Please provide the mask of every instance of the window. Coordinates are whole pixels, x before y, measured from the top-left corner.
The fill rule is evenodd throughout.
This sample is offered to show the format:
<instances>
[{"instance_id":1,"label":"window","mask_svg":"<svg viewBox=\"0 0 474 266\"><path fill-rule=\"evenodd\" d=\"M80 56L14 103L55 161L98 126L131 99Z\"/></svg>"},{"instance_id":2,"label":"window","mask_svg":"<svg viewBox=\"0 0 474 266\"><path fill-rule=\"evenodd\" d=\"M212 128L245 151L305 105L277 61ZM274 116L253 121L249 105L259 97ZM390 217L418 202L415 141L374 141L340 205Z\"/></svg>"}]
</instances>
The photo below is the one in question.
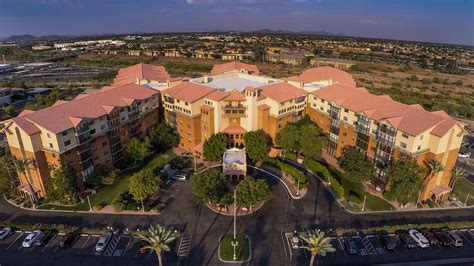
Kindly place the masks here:
<instances>
[{"instance_id":1,"label":"window","mask_svg":"<svg viewBox=\"0 0 474 266\"><path fill-rule=\"evenodd\" d=\"M348 118L344 116L343 119L344 121L348 121Z\"/></svg>"},{"instance_id":2,"label":"window","mask_svg":"<svg viewBox=\"0 0 474 266\"><path fill-rule=\"evenodd\" d=\"M406 133L402 132L402 137L406 138L407 140L409 137L410 136Z\"/></svg>"},{"instance_id":3,"label":"window","mask_svg":"<svg viewBox=\"0 0 474 266\"><path fill-rule=\"evenodd\" d=\"M106 141L102 143L102 146L106 146L107 145L107 141Z\"/></svg>"},{"instance_id":4,"label":"window","mask_svg":"<svg viewBox=\"0 0 474 266\"><path fill-rule=\"evenodd\" d=\"M343 132L343 136L347 136L347 133L345 132Z\"/></svg>"},{"instance_id":5,"label":"window","mask_svg":"<svg viewBox=\"0 0 474 266\"><path fill-rule=\"evenodd\" d=\"M67 155L71 154L71 151L69 150L65 152L65 155Z\"/></svg>"},{"instance_id":6,"label":"window","mask_svg":"<svg viewBox=\"0 0 474 266\"><path fill-rule=\"evenodd\" d=\"M344 112L348 113L350 111L346 108L345 107Z\"/></svg>"},{"instance_id":7,"label":"window","mask_svg":"<svg viewBox=\"0 0 474 266\"><path fill-rule=\"evenodd\" d=\"M421 145L420 144L417 148L417 150L420 150L421 149Z\"/></svg>"},{"instance_id":8,"label":"window","mask_svg":"<svg viewBox=\"0 0 474 266\"><path fill-rule=\"evenodd\" d=\"M51 137L49 133L47 133L47 137L50 138Z\"/></svg>"},{"instance_id":9,"label":"window","mask_svg":"<svg viewBox=\"0 0 474 266\"><path fill-rule=\"evenodd\" d=\"M51 154L53 158L56 158L56 155L55 154Z\"/></svg>"},{"instance_id":10,"label":"window","mask_svg":"<svg viewBox=\"0 0 474 266\"><path fill-rule=\"evenodd\" d=\"M62 132L62 136L66 136L68 133L69 132L66 131Z\"/></svg>"},{"instance_id":11,"label":"window","mask_svg":"<svg viewBox=\"0 0 474 266\"><path fill-rule=\"evenodd\" d=\"M406 148L407 146L407 144L403 142L400 142L400 146L403 148Z\"/></svg>"},{"instance_id":12,"label":"window","mask_svg":"<svg viewBox=\"0 0 474 266\"><path fill-rule=\"evenodd\" d=\"M49 143L49 147L52 148L53 148L53 144L51 143Z\"/></svg>"},{"instance_id":13,"label":"window","mask_svg":"<svg viewBox=\"0 0 474 266\"><path fill-rule=\"evenodd\" d=\"M65 146L69 146L71 143L71 141L69 140L65 141L64 144Z\"/></svg>"},{"instance_id":14,"label":"window","mask_svg":"<svg viewBox=\"0 0 474 266\"><path fill-rule=\"evenodd\" d=\"M93 128L90 132L91 135L95 134L96 132L95 128L94 130Z\"/></svg>"},{"instance_id":15,"label":"window","mask_svg":"<svg viewBox=\"0 0 474 266\"><path fill-rule=\"evenodd\" d=\"M423 135L421 135L420 138L420 140L423 140Z\"/></svg>"}]
</instances>

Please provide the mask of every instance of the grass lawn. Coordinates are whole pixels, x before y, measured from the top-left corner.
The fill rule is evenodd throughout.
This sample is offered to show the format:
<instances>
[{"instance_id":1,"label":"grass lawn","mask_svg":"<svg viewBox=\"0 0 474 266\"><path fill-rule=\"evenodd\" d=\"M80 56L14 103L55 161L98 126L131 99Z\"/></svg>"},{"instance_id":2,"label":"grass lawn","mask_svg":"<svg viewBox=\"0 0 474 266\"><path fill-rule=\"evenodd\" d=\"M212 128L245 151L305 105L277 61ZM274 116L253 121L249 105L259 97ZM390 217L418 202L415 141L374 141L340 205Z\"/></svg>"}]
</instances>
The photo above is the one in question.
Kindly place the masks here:
<instances>
[{"instance_id":1,"label":"grass lawn","mask_svg":"<svg viewBox=\"0 0 474 266\"><path fill-rule=\"evenodd\" d=\"M384 200L378 197L371 195L367 193L366 195L367 195L365 206L365 209L371 211L391 210L393 209L393 206L391 204Z\"/></svg>"},{"instance_id":2,"label":"grass lawn","mask_svg":"<svg viewBox=\"0 0 474 266\"><path fill-rule=\"evenodd\" d=\"M219 259L224 262L245 262L249 260L251 256L250 251L250 240L247 235L241 234L237 234L236 237L238 244L236 248L236 260L233 259L234 248L232 245L232 240L234 242L233 235L225 235L221 237L219 245Z\"/></svg>"},{"instance_id":3,"label":"grass lawn","mask_svg":"<svg viewBox=\"0 0 474 266\"><path fill-rule=\"evenodd\" d=\"M112 203L113 199L119 194L128 190L129 186L130 176L138 170L134 170L122 173L120 178L114 183L112 185L104 186L98 189L96 194L90 196L90 201L92 206L96 206L100 204L104 205L108 205ZM154 170L161 167L173 159L177 157L172 151L168 151L162 154L157 154L154 158L150 160L144 168L150 169ZM76 210L85 211L89 210L89 206L86 199L83 200L86 201L75 206L68 207L56 206L48 204L41 206L40 209L51 209L72 210Z\"/></svg>"},{"instance_id":4,"label":"grass lawn","mask_svg":"<svg viewBox=\"0 0 474 266\"><path fill-rule=\"evenodd\" d=\"M470 183L466 178L459 178L456 182L454 188L454 193L458 196L459 200L463 202L465 201L468 194L470 195L469 200L468 198L467 205L469 206L473 206L474 204L474 184Z\"/></svg>"}]
</instances>

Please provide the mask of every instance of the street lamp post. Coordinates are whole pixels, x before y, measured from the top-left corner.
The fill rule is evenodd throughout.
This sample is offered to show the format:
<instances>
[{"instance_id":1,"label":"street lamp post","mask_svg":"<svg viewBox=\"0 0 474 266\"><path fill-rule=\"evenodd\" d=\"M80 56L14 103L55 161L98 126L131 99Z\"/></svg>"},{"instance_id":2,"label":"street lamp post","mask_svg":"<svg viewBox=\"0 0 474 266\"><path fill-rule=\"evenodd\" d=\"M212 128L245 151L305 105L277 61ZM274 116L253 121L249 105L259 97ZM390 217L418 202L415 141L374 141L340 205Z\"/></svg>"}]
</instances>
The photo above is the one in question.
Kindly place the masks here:
<instances>
[{"instance_id":1,"label":"street lamp post","mask_svg":"<svg viewBox=\"0 0 474 266\"><path fill-rule=\"evenodd\" d=\"M233 246L233 260L236 260L236 247L238 246L238 242L236 239L236 216L237 208L236 195L236 191L234 188L234 223L233 241L231 241L231 245Z\"/></svg>"},{"instance_id":2,"label":"street lamp post","mask_svg":"<svg viewBox=\"0 0 474 266\"><path fill-rule=\"evenodd\" d=\"M89 195L87 195L87 199L89 207L89 211L92 211L92 207L90 202Z\"/></svg>"}]
</instances>

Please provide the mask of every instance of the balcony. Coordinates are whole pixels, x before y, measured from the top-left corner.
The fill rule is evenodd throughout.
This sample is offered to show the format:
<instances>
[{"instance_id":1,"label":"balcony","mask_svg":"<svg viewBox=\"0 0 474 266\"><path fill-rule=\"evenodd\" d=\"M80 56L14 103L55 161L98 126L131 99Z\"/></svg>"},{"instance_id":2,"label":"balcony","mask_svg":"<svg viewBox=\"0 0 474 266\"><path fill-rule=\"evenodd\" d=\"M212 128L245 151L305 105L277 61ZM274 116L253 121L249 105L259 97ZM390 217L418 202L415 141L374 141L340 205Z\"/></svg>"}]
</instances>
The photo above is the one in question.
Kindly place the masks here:
<instances>
[{"instance_id":1,"label":"balcony","mask_svg":"<svg viewBox=\"0 0 474 266\"><path fill-rule=\"evenodd\" d=\"M245 111L246 111L247 108L244 106L240 104L235 106L231 105L227 105L222 107L222 108L224 112L223 117L245 117L247 116Z\"/></svg>"},{"instance_id":2,"label":"balcony","mask_svg":"<svg viewBox=\"0 0 474 266\"><path fill-rule=\"evenodd\" d=\"M92 138L91 133L90 135L90 131L86 131L86 132L80 134L76 134L76 140L79 145L83 144L91 140Z\"/></svg>"}]
</instances>

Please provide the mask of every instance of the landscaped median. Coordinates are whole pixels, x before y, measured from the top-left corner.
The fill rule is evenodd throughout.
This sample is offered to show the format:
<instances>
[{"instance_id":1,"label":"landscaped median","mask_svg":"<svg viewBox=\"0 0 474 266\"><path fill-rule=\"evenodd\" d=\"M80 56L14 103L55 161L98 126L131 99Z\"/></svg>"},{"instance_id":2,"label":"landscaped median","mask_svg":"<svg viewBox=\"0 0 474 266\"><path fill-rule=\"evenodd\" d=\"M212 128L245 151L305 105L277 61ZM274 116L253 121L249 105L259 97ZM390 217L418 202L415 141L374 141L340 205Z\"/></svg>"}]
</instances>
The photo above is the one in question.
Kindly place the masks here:
<instances>
[{"instance_id":1,"label":"landscaped median","mask_svg":"<svg viewBox=\"0 0 474 266\"><path fill-rule=\"evenodd\" d=\"M218 251L219 260L226 263L244 263L249 261L251 257L251 245L250 240L248 236L244 234L236 234L236 238L234 239L233 235L225 235L220 238L219 247L219 253Z\"/></svg>"},{"instance_id":2,"label":"landscaped median","mask_svg":"<svg viewBox=\"0 0 474 266\"><path fill-rule=\"evenodd\" d=\"M307 185L308 181L306 175L299 170L294 167L279 161L275 159L268 159L262 163L261 168L262 169L271 173L278 176L281 176L281 179L286 185L289 189L292 195L300 196L299 198L303 197L307 192Z\"/></svg>"}]
</instances>

